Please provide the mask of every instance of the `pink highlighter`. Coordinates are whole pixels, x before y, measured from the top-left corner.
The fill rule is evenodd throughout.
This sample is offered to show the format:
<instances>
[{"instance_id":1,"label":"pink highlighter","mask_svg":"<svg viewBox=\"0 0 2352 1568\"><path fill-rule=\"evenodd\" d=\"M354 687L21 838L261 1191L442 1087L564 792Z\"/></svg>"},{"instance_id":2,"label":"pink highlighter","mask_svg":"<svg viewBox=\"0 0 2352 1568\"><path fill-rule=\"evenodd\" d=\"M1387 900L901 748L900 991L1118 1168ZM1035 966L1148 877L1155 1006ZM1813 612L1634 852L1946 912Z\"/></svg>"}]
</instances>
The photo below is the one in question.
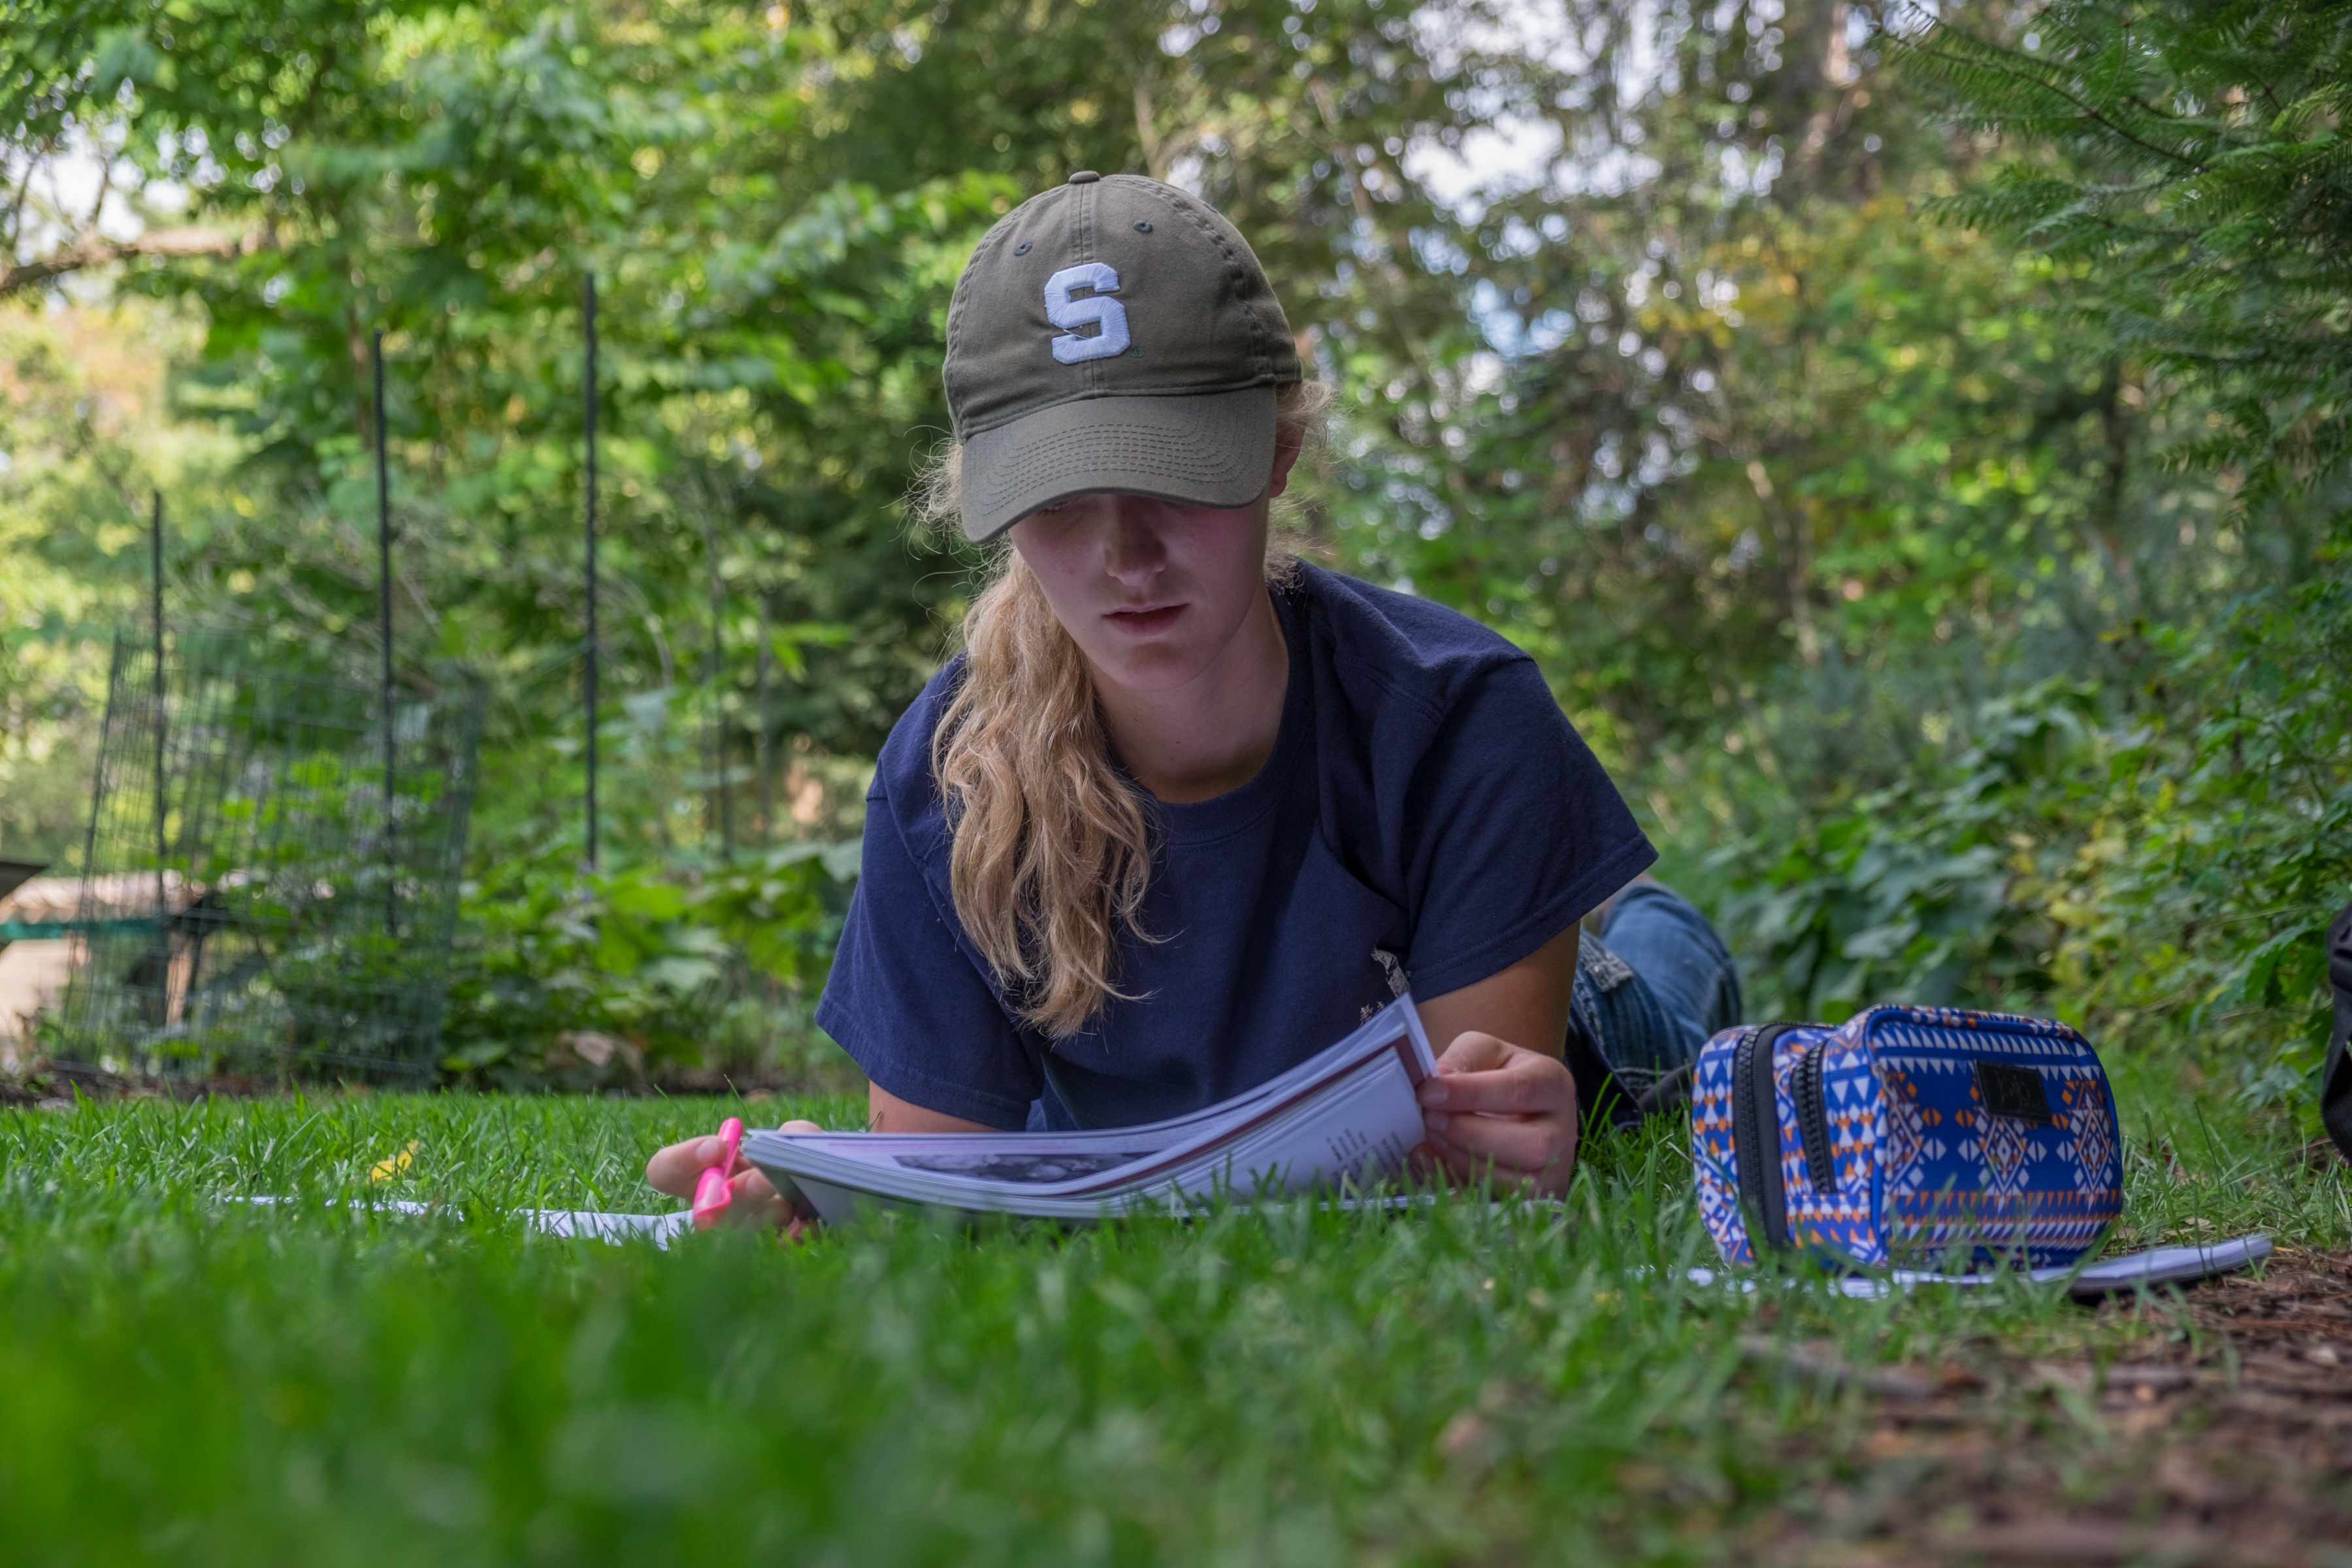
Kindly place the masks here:
<instances>
[{"instance_id":1,"label":"pink highlighter","mask_svg":"<svg viewBox=\"0 0 2352 1568\"><path fill-rule=\"evenodd\" d=\"M707 1229L718 1224L731 1202L730 1173L740 1149L744 1123L737 1117L723 1121L719 1134L724 1141L724 1152L720 1161L704 1169L698 1178L691 1209L691 1220L697 1229Z\"/></svg>"}]
</instances>

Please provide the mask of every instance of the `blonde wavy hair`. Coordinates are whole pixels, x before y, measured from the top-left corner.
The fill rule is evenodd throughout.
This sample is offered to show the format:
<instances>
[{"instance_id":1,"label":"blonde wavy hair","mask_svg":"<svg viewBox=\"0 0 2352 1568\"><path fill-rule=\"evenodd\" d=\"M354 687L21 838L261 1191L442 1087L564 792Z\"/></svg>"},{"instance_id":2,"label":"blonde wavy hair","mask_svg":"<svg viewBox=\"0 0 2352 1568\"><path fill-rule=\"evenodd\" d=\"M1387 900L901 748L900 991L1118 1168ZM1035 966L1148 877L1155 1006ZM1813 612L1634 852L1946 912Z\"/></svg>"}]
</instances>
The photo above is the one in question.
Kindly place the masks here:
<instances>
[{"instance_id":1,"label":"blonde wavy hair","mask_svg":"<svg viewBox=\"0 0 2352 1568\"><path fill-rule=\"evenodd\" d=\"M1087 662L1054 615L1040 584L1008 541L999 541L961 626L966 668L932 739L931 760L951 832L950 887L957 915L1021 1019L1053 1039L1081 1033L1119 993L1116 955L1122 930L1151 942L1139 917L1151 875L1154 818L1150 801L1118 767ZM950 446L925 466L913 498L914 516L935 528L952 527L961 517L961 447ZM1330 395L1321 382L1300 382L1278 388L1276 416L1280 431L1307 452L1319 441ZM1268 583L1280 583L1296 569L1295 535L1287 527L1270 527L1265 562Z\"/></svg>"}]
</instances>

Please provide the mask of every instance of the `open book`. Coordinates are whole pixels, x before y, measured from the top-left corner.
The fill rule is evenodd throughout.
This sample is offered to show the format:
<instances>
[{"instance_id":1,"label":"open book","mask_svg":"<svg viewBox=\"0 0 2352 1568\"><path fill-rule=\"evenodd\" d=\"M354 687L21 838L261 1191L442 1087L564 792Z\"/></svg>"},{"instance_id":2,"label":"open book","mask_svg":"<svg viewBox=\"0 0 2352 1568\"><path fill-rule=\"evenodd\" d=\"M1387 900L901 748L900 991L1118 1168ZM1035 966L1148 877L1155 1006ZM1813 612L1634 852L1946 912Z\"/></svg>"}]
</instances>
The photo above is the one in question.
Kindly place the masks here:
<instances>
[{"instance_id":1,"label":"open book","mask_svg":"<svg viewBox=\"0 0 2352 1568\"><path fill-rule=\"evenodd\" d=\"M834 1224L851 1218L861 1204L1002 1213L1077 1221L1139 1210L1181 1212L1213 1196L1276 1196L1318 1189L1334 1191L1398 1173L1423 1132L1415 1087L1437 1069L1410 996L1400 998L1344 1039L1258 1088L1198 1113L1147 1125L1087 1131L921 1134L751 1132L742 1152L783 1193Z\"/></svg>"}]
</instances>

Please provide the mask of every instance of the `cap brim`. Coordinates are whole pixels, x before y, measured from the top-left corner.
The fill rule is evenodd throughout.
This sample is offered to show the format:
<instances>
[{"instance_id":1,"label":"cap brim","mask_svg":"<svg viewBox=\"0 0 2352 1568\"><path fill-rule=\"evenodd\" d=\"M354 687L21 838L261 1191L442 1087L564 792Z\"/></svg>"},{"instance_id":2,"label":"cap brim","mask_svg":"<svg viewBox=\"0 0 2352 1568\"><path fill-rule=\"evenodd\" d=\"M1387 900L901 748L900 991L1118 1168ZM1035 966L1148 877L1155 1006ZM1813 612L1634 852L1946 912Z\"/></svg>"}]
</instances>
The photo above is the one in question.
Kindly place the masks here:
<instances>
[{"instance_id":1,"label":"cap brim","mask_svg":"<svg viewBox=\"0 0 2352 1568\"><path fill-rule=\"evenodd\" d=\"M968 438L963 444L961 474L963 531L975 543L992 538L1032 511L1089 492L1117 492L1208 507L1236 508L1255 500L1269 482L1276 447L1276 388L1258 384L1231 392L1189 396L1107 396L1057 404Z\"/></svg>"}]
</instances>

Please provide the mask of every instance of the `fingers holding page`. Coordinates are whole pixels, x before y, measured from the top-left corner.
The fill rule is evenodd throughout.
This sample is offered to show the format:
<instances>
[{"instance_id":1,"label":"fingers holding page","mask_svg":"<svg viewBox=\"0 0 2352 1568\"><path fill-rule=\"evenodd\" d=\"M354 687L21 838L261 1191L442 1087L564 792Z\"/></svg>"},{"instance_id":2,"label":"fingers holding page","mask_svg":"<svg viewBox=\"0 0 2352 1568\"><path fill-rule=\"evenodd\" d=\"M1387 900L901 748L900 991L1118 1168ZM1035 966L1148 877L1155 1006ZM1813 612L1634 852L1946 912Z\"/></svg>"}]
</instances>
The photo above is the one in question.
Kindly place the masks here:
<instances>
[{"instance_id":1,"label":"fingers holding page","mask_svg":"<svg viewBox=\"0 0 2352 1568\"><path fill-rule=\"evenodd\" d=\"M1548 1193L1563 1190L1572 1172L1577 1138L1577 1100L1573 1078L1560 1060L1517 1047L1491 1035L1467 1030L1454 1038L1439 1060L1439 1073L1423 1080L1418 1090L1426 1135L1426 1161L1456 1180L1472 1183L1489 1179Z\"/></svg>"},{"instance_id":2,"label":"fingers holding page","mask_svg":"<svg viewBox=\"0 0 2352 1568\"><path fill-rule=\"evenodd\" d=\"M1431 1125L1425 1117L1425 1131L1435 1152L1465 1173L1483 1171L1491 1165L1502 1175L1538 1176L1567 1164L1575 1148L1573 1120L1560 1117L1511 1118L1479 1115L1443 1117L1444 1126Z\"/></svg>"},{"instance_id":3,"label":"fingers holding page","mask_svg":"<svg viewBox=\"0 0 2352 1568\"><path fill-rule=\"evenodd\" d=\"M1459 1039L1484 1042L1469 1050L1450 1049L1439 1061L1439 1074L1423 1079L1417 1093L1423 1109L1446 1112L1521 1116L1544 1115L1575 1108L1574 1079L1559 1059L1513 1047L1490 1036L1465 1036Z\"/></svg>"}]
</instances>

